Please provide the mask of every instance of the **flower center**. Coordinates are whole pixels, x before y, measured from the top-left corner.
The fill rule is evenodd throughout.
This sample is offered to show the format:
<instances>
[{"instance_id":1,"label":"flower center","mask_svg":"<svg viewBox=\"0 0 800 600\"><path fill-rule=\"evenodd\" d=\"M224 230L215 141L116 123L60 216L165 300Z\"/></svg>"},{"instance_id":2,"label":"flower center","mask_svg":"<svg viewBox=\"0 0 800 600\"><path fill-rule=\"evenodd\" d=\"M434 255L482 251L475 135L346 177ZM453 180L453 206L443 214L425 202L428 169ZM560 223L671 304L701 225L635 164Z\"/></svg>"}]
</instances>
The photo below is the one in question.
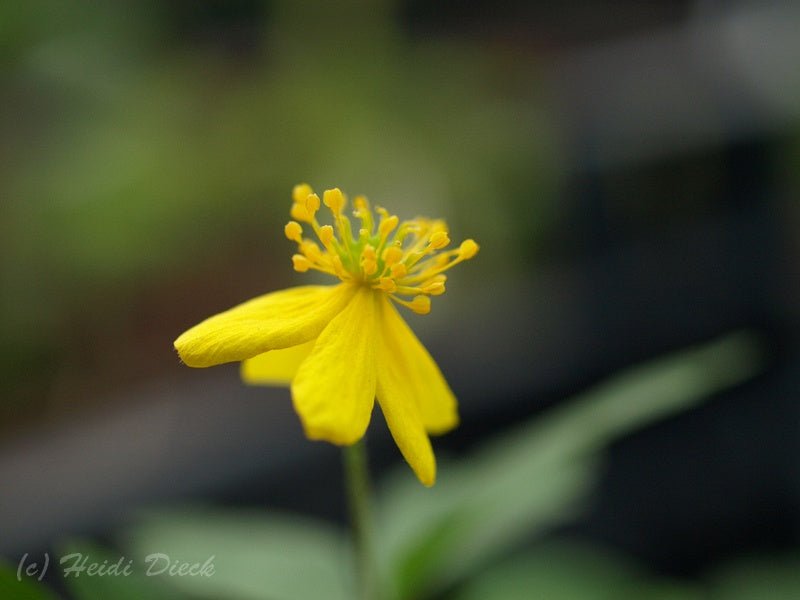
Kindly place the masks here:
<instances>
[{"instance_id":1,"label":"flower center","mask_svg":"<svg viewBox=\"0 0 800 600\"><path fill-rule=\"evenodd\" d=\"M306 184L298 184L293 190L292 220L284 228L285 236L298 244L298 253L292 256L294 269L301 273L313 269L333 275L344 281L359 283L388 294L393 300L419 314L430 313L430 297L445 293L446 271L453 266L476 255L480 247L473 239L467 239L456 249L446 249L450 242L445 221L418 218L401 222L397 216L380 207L375 209L379 217L377 223L366 196L356 196L353 201L353 217L359 221L360 228L355 232L349 218L343 212L348 200L338 188L324 191L321 203L319 196ZM329 208L333 219L333 225L320 225L316 217L322 203ZM322 246L305 236L301 222L310 225Z\"/></svg>"}]
</instances>

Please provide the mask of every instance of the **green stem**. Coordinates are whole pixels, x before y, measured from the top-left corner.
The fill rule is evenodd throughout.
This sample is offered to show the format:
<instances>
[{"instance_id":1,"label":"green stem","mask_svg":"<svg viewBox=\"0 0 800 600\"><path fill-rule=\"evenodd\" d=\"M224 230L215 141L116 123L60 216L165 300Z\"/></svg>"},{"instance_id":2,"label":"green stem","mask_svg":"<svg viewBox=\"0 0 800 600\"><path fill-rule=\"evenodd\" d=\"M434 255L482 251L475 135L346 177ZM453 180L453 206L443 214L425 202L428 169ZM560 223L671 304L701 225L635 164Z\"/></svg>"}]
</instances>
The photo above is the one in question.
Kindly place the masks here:
<instances>
[{"instance_id":1,"label":"green stem","mask_svg":"<svg viewBox=\"0 0 800 600\"><path fill-rule=\"evenodd\" d=\"M343 448L343 455L346 485L355 553L359 589L360 593L359 597L363 600L377 600L377 585L373 550L372 545L372 527L370 501L370 487L365 443L363 439L353 445Z\"/></svg>"}]
</instances>

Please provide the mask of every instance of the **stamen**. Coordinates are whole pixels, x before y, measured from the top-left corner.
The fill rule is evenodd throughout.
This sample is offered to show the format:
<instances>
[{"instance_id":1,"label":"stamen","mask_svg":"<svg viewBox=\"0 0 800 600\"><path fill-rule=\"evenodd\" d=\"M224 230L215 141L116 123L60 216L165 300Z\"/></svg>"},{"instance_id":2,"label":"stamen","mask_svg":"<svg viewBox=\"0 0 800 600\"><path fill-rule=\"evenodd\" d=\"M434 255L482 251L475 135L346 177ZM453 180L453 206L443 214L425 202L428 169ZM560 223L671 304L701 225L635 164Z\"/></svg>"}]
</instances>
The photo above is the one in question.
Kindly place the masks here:
<instances>
[{"instance_id":1,"label":"stamen","mask_svg":"<svg viewBox=\"0 0 800 600\"><path fill-rule=\"evenodd\" d=\"M320 207L320 200L317 194L312 193L307 196L305 200L305 205L306 209L309 215L312 220Z\"/></svg>"},{"instance_id":2,"label":"stamen","mask_svg":"<svg viewBox=\"0 0 800 600\"><path fill-rule=\"evenodd\" d=\"M459 257L463 260L467 260L473 258L478 252L480 247L475 241L471 239L467 239L460 244L459 251Z\"/></svg>"},{"instance_id":3,"label":"stamen","mask_svg":"<svg viewBox=\"0 0 800 600\"><path fill-rule=\"evenodd\" d=\"M407 275L407 268L403 263L399 263L394 265L389 269L393 278L397 279L401 279Z\"/></svg>"},{"instance_id":4,"label":"stamen","mask_svg":"<svg viewBox=\"0 0 800 600\"><path fill-rule=\"evenodd\" d=\"M331 244L334 238L334 231L332 226L328 225L325 225L320 228L319 236L320 240L327 249Z\"/></svg>"},{"instance_id":5,"label":"stamen","mask_svg":"<svg viewBox=\"0 0 800 600\"><path fill-rule=\"evenodd\" d=\"M450 243L450 239L446 231L435 231L430 237L428 246L430 249L437 250L441 249L445 247Z\"/></svg>"},{"instance_id":6,"label":"stamen","mask_svg":"<svg viewBox=\"0 0 800 600\"><path fill-rule=\"evenodd\" d=\"M446 290L445 286L446 276L439 274L421 285L422 292L431 295L436 296L444 294Z\"/></svg>"},{"instance_id":7,"label":"stamen","mask_svg":"<svg viewBox=\"0 0 800 600\"><path fill-rule=\"evenodd\" d=\"M339 215L343 209L346 203L346 201L342 193L339 188L332 188L334 189L325 190L323 194L323 202L331 211L335 216Z\"/></svg>"},{"instance_id":8,"label":"stamen","mask_svg":"<svg viewBox=\"0 0 800 600\"><path fill-rule=\"evenodd\" d=\"M390 246L383 251L382 256L384 263L387 267L391 267L397 263L402 259L403 255L403 251L399 247L395 246Z\"/></svg>"},{"instance_id":9,"label":"stamen","mask_svg":"<svg viewBox=\"0 0 800 600\"><path fill-rule=\"evenodd\" d=\"M291 221L284 227L284 232L286 236L290 241L294 241L301 244L302 238L302 228L300 224L295 221Z\"/></svg>"},{"instance_id":10,"label":"stamen","mask_svg":"<svg viewBox=\"0 0 800 600\"><path fill-rule=\"evenodd\" d=\"M295 185L292 192L292 197L294 202L298 204L305 205L306 198L313 193L313 189L308 184L302 183L301 184Z\"/></svg>"},{"instance_id":11,"label":"stamen","mask_svg":"<svg viewBox=\"0 0 800 600\"><path fill-rule=\"evenodd\" d=\"M385 239L397 226L399 222L399 218L395 215L384 218L382 218L379 225L379 233L382 239Z\"/></svg>"},{"instance_id":12,"label":"stamen","mask_svg":"<svg viewBox=\"0 0 800 600\"><path fill-rule=\"evenodd\" d=\"M400 304L410 309L414 312L418 314L424 315L429 313L431 305L430 298L427 296L420 295L413 298L413 300L409 302L395 296L391 296L391 298Z\"/></svg>"},{"instance_id":13,"label":"stamen","mask_svg":"<svg viewBox=\"0 0 800 600\"><path fill-rule=\"evenodd\" d=\"M300 254L296 254L292 256L293 267L295 271L300 272L307 272L311 267L311 262L304 256Z\"/></svg>"},{"instance_id":14,"label":"stamen","mask_svg":"<svg viewBox=\"0 0 800 600\"><path fill-rule=\"evenodd\" d=\"M299 248L301 253L307 257L312 263L318 263L322 261L322 254L320 249L318 245L314 242L310 240L303 240L301 243Z\"/></svg>"},{"instance_id":15,"label":"stamen","mask_svg":"<svg viewBox=\"0 0 800 600\"><path fill-rule=\"evenodd\" d=\"M304 272L312 269L334 275L344 281L355 281L376 291L388 294L391 299L419 314L428 314L431 308L431 297L445 293L447 277L442 273L460 262L475 257L480 247L471 239L463 241L457 249L444 250L451 242L445 221L420 218L402 222L382 207L374 208L379 218L376 229L372 210L366 197L358 196L353 200L354 214L361 222L355 239L351 222L342 212L347 202L345 195L337 188L325 190L321 199L308 184L298 184L292 191L291 221L285 225L284 232L288 240L298 243L298 253L291 256L295 271ZM333 216L333 224L320 225L316 217L322 203L329 208ZM315 233L323 248L312 240L303 237L304 227L301 223L307 223Z\"/></svg>"},{"instance_id":16,"label":"stamen","mask_svg":"<svg viewBox=\"0 0 800 600\"><path fill-rule=\"evenodd\" d=\"M290 211L290 215L297 221L304 222L310 222L311 218L306 207L304 203L294 203Z\"/></svg>"},{"instance_id":17,"label":"stamen","mask_svg":"<svg viewBox=\"0 0 800 600\"><path fill-rule=\"evenodd\" d=\"M356 210L354 212L355 216L361 219L362 223L362 230L367 230L367 237L370 236L373 229L373 216L369 206L369 202L365 196L359 195L354 199L353 203Z\"/></svg>"},{"instance_id":18,"label":"stamen","mask_svg":"<svg viewBox=\"0 0 800 600\"><path fill-rule=\"evenodd\" d=\"M367 244L364 248L361 255L361 265L365 275L370 276L377 272L378 267L377 262L377 255L373 246Z\"/></svg>"},{"instance_id":19,"label":"stamen","mask_svg":"<svg viewBox=\"0 0 800 600\"><path fill-rule=\"evenodd\" d=\"M387 277L381 277L378 284L373 286L374 287L381 290L390 293L394 293L397 289L397 285L395 281L391 278Z\"/></svg>"}]
</instances>

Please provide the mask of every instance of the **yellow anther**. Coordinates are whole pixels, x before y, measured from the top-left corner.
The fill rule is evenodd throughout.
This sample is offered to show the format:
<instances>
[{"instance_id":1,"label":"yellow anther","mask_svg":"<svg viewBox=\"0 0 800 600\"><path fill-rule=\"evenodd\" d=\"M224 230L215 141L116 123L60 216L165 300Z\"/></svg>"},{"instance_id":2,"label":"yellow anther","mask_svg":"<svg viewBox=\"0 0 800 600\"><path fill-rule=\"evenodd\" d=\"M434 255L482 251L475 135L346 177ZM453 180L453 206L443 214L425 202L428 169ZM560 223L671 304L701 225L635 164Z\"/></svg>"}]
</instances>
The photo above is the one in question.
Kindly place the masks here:
<instances>
[{"instance_id":1,"label":"yellow anther","mask_svg":"<svg viewBox=\"0 0 800 600\"><path fill-rule=\"evenodd\" d=\"M322 257L322 253L319 247L315 242L308 240L303 240L300 245L300 252L306 257L313 263L317 263L321 261Z\"/></svg>"},{"instance_id":2,"label":"yellow anther","mask_svg":"<svg viewBox=\"0 0 800 600\"><path fill-rule=\"evenodd\" d=\"M304 222L309 222L311 218L305 205L300 203L294 203L291 209L290 213L293 219L297 221Z\"/></svg>"},{"instance_id":3,"label":"yellow anther","mask_svg":"<svg viewBox=\"0 0 800 600\"><path fill-rule=\"evenodd\" d=\"M292 258L295 269L302 272L312 269L338 276L342 281L353 281L391 295L392 300L421 314L426 314L430 309L430 298L444 293L446 277L442 273L454 265L475 255L480 249L473 239L466 240L457 248L448 247L451 243L446 223L441 220L418 218L402 222L383 207L371 207L365 195L353 198L353 213L359 220L357 226L342 212L348 201L339 188L328 189L318 196L309 185L302 183L294 187L292 194L291 221L285 225L284 232L287 238L298 244L298 253ZM332 225L321 225L317 220L317 213L324 203L334 214ZM305 236L313 229L315 233L314 241Z\"/></svg>"},{"instance_id":4,"label":"yellow anther","mask_svg":"<svg viewBox=\"0 0 800 600\"><path fill-rule=\"evenodd\" d=\"M361 234L363 237L367 237L371 236L373 228L373 216L369 206L368 200L363 196L357 196L354 200L354 206L356 209L354 214L362 221L362 227Z\"/></svg>"},{"instance_id":5,"label":"yellow anther","mask_svg":"<svg viewBox=\"0 0 800 600\"><path fill-rule=\"evenodd\" d=\"M372 260L362 260L361 265L365 275L370 276L377 272L378 267L376 261Z\"/></svg>"},{"instance_id":6,"label":"yellow anther","mask_svg":"<svg viewBox=\"0 0 800 600\"><path fill-rule=\"evenodd\" d=\"M364 211L369 211L369 203L366 197L361 195L354 197L353 204L355 209L360 213Z\"/></svg>"},{"instance_id":7,"label":"yellow anther","mask_svg":"<svg viewBox=\"0 0 800 600\"><path fill-rule=\"evenodd\" d=\"M292 241L299 243L302 241L302 228L300 224L295 221L291 221L285 225L284 232L287 238Z\"/></svg>"},{"instance_id":8,"label":"yellow anther","mask_svg":"<svg viewBox=\"0 0 800 600\"><path fill-rule=\"evenodd\" d=\"M382 254L382 258L385 264L390 267L398 262L402 259L403 253L402 249L396 246L390 246L384 250Z\"/></svg>"},{"instance_id":9,"label":"yellow anther","mask_svg":"<svg viewBox=\"0 0 800 600\"><path fill-rule=\"evenodd\" d=\"M445 284L447 277L442 274L438 274L425 282L421 285L421 289L424 293L436 296L445 293Z\"/></svg>"},{"instance_id":10,"label":"yellow anther","mask_svg":"<svg viewBox=\"0 0 800 600\"><path fill-rule=\"evenodd\" d=\"M361 266L365 275L370 276L377 272L378 267L377 264L377 257L375 249L371 244L367 244L362 251L361 258Z\"/></svg>"},{"instance_id":11,"label":"yellow anther","mask_svg":"<svg viewBox=\"0 0 800 600\"><path fill-rule=\"evenodd\" d=\"M377 260L377 256L375 248L371 244L367 244L362 251L362 260L375 261Z\"/></svg>"},{"instance_id":12,"label":"yellow anther","mask_svg":"<svg viewBox=\"0 0 800 600\"><path fill-rule=\"evenodd\" d=\"M395 281L391 278L387 277L381 277L379 281L378 288L384 291L389 293L393 293L397 289L397 285Z\"/></svg>"},{"instance_id":13,"label":"yellow anther","mask_svg":"<svg viewBox=\"0 0 800 600\"><path fill-rule=\"evenodd\" d=\"M433 281L435 282L430 282L424 285L422 288L423 293L432 295L437 296L445 293L445 283L442 281Z\"/></svg>"},{"instance_id":14,"label":"yellow anther","mask_svg":"<svg viewBox=\"0 0 800 600\"><path fill-rule=\"evenodd\" d=\"M292 192L292 197L294 202L298 204L305 205L306 199L309 195L313 193L313 190L308 184L303 183L295 185Z\"/></svg>"},{"instance_id":15,"label":"yellow anther","mask_svg":"<svg viewBox=\"0 0 800 600\"><path fill-rule=\"evenodd\" d=\"M403 263L399 263L394 265L389 269L393 278L398 279L405 277L407 274L407 268Z\"/></svg>"},{"instance_id":16,"label":"yellow anther","mask_svg":"<svg viewBox=\"0 0 800 600\"><path fill-rule=\"evenodd\" d=\"M326 247L330 245L334 237L334 231L332 226L328 225L325 225L320 228L319 235L320 240Z\"/></svg>"},{"instance_id":17,"label":"yellow anther","mask_svg":"<svg viewBox=\"0 0 800 600\"><path fill-rule=\"evenodd\" d=\"M419 295L414 297L412 301L406 305L413 311L418 314L424 315L429 313L431 309L431 302L429 296Z\"/></svg>"},{"instance_id":18,"label":"yellow anther","mask_svg":"<svg viewBox=\"0 0 800 600\"><path fill-rule=\"evenodd\" d=\"M298 254L292 255L292 260L294 269L298 272L305 272L309 270L311 266L310 262L305 256Z\"/></svg>"},{"instance_id":19,"label":"yellow anther","mask_svg":"<svg viewBox=\"0 0 800 600\"><path fill-rule=\"evenodd\" d=\"M312 218L319 209L320 207L320 200L317 194L312 193L307 196L304 203L307 210L309 214Z\"/></svg>"},{"instance_id":20,"label":"yellow anther","mask_svg":"<svg viewBox=\"0 0 800 600\"><path fill-rule=\"evenodd\" d=\"M334 188L329 190L325 190L323 194L323 202L336 216L340 213L344 207L345 203L345 198L339 188Z\"/></svg>"},{"instance_id":21,"label":"yellow anther","mask_svg":"<svg viewBox=\"0 0 800 600\"><path fill-rule=\"evenodd\" d=\"M450 243L450 239L446 231L440 230L435 232L430 236L429 241L429 247L432 249L437 250L445 247Z\"/></svg>"},{"instance_id":22,"label":"yellow anther","mask_svg":"<svg viewBox=\"0 0 800 600\"><path fill-rule=\"evenodd\" d=\"M475 241L471 239L467 239L461 243L458 252L458 257L463 260L467 260L472 258L478 253L479 249L479 245Z\"/></svg>"},{"instance_id":23,"label":"yellow anther","mask_svg":"<svg viewBox=\"0 0 800 600\"><path fill-rule=\"evenodd\" d=\"M379 233L382 239L388 236L388 234L396 228L399 222L399 218L395 215L389 217L381 219L379 226Z\"/></svg>"}]
</instances>

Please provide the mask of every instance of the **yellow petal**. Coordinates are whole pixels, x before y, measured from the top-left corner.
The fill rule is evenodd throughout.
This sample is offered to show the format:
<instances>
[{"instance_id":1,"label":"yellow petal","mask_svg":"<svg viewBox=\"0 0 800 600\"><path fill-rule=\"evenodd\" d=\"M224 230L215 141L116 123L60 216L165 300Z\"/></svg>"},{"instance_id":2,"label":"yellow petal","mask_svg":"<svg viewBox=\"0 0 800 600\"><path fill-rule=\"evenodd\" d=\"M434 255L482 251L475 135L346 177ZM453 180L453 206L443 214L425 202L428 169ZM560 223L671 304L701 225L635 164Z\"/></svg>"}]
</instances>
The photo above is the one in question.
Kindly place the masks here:
<instances>
[{"instance_id":1,"label":"yellow petal","mask_svg":"<svg viewBox=\"0 0 800 600\"><path fill-rule=\"evenodd\" d=\"M340 312L354 294L354 287L348 284L341 284L336 286L302 286L263 295L207 319L184 333L174 341L174 345L182 360L190 367L206 367L228 362L245 360L270 350L285 348L307 342L317 337L329 321Z\"/></svg>"},{"instance_id":2,"label":"yellow petal","mask_svg":"<svg viewBox=\"0 0 800 600\"><path fill-rule=\"evenodd\" d=\"M309 355L314 346L316 339L311 341L284 349L274 350L258 355L242 362L240 372L242 380L249 385L285 386L290 384L303 360Z\"/></svg>"},{"instance_id":3,"label":"yellow petal","mask_svg":"<svg viewBox=\"0 0 800 600\"><path fill-rule=\"evenodd\" d=\"M362 286L347 305L321 333L311 353L299 368L291 387L295 409L302 421L306 434L310 439L324 440L341 445L350 445L359 440L366 430L374 403L376 384L375 350L377 335L376 292Z\"/></svg>"},{"instance_id":4,"label":"yellow petal","mask_svg":"<svg viewBox=\"0 0 800 600\"><path fill-rule=\"evenodd\" d=\"M392 346L397 354L396 360L399 364L410 393L417 403L424 427L430 434L442 434L456 427L459 422L456 399L437 365L426 349L406 323L388 298L382 308L382 317L385 337L392 340Z\"/></svg>"},{"instance_id":5,"label":"yellow petal","mask_svg":"<svg viewBox=\"0 0 800 600\"><path fill-rule=\"evenodd\" d=\"M377 386L377 395L380 406L393 437L404 457L424 485L431 486L435 483L436 467L433 451L421 417L418 403L406 374L406 367L402 364L404 352L399 346L399 340L391 328L391 320L386 320L386 313L394 310L387 298L383 298L380 307L382 327L382 336L379 344Z\"/></svg>"}]
</instances>

